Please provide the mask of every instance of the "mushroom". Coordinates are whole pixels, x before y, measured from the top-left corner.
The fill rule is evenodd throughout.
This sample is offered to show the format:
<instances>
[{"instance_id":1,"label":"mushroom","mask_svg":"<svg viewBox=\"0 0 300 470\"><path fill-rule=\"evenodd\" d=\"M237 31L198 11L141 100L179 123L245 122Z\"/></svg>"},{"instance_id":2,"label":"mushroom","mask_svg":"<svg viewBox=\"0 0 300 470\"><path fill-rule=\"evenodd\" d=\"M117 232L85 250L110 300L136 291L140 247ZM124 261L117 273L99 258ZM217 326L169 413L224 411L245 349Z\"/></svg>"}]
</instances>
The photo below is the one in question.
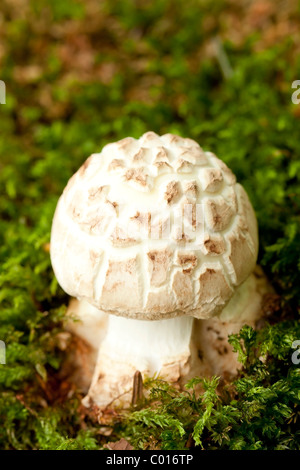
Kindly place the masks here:
<instances>
[{"instance_id":1,"label":"mushroom","mask_svg":"<svg viewBox=\"0 0 300 470\"><path fill-rule=\"evenodd\" d=\"M158 374L167 380L179 384L195 371L203 375L211 373L210 363L214 361L214 354L207 353L207 364L198 349L215 350L210 344L222 337L222 327L227 336L231 323L240 326L248 320L253 323L260 314L259 300L252 305L251 299L256 288L254 271L258 249L258 239L256 218L247 194L228 167L211 152L206 152L193 140L170 134L159 136L152 132L148 132L138 139L128 137L118 142L106 145L100 153L91 155L68 183L57 205L51 233L51 260L58 282L67 293L79 300L81 318L84 324L92 326L91 317L96 319L88 340L100 345L91 385L84 402L88 407L92 402L102 408L112 405L126 406L130 401L132 378L138 369L144 377ZM218 372L228 368L236 370L237 364L232 353ZM209 333L216 323L220 326L216 338Z\"/></svg>"}]
</instances>

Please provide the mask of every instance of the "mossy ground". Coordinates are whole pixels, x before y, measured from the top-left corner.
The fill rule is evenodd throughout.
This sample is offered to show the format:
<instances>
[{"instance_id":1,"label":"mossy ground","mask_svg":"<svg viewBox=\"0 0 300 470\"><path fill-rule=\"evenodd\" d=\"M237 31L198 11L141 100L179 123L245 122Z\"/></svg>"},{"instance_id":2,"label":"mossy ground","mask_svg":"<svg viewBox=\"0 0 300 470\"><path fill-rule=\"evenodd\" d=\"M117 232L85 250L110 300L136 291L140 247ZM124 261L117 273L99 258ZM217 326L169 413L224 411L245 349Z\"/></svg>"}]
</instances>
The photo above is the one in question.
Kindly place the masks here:
<instances>
[{"instance_id":1,"label":"mossy ground","mask_svg":"<svg viewBox=\"0 0 300 470\"><path fill-rule=\"evenodd\" d=\"M0 50L1 78L6 84L6 105L0 105L0 213L0 338L7 344L7 364L0 366L0 449L98 449L107 442L125 437L136 448L180 449L195 445L208 449L299 449L300 366L292 363L292 341L300 339L299 313L300 281L300 106L292 103L292 82L300 78L300 10L298 2L205 0L100 1L96 0L1 0ZM148 129L158 133L173 132L196 139L205 149L212 150L229 165L247 190L257 214L260 231L259 263L263 266L278 295L265 304L266 320L258 332L245 328L232 342L239 351L245 368L235 384L218 383L218 379L205 383L206 392L197 400L190 390L181 394L162 382L150 383L152 397L127 414L115 416L112 433L108 438L95 413L84 411L80 404L80 396L67 380L60 380L58 372L65 355L60 346L64 314L68 299L55 280L49 260L49 235L56 202L67 181L91 152L99 152L105 143L130 135L138 137Z\"/></svg>"}]
</instances>

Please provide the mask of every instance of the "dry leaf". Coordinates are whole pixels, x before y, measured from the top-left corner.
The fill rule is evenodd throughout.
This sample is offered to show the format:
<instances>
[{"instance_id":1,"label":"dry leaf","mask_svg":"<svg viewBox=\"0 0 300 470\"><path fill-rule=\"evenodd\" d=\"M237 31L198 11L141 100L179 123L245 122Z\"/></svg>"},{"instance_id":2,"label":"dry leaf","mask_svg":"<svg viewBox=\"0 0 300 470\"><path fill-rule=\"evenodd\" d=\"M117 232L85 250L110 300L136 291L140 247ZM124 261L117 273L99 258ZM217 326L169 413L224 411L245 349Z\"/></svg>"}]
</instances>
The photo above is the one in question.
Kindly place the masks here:
<instances>
[{"instance_id":1,"label":"dry leaf","mask_svg":"<svg viewBox=\"0 0 300 470\"><path fill-rule=\"evenodd\" d=\"M109 442L105 447L109 449L110 450L132 450L134 449L126 439L122 438L121 440L114 442Z\"/></svg>"}]
</instances>

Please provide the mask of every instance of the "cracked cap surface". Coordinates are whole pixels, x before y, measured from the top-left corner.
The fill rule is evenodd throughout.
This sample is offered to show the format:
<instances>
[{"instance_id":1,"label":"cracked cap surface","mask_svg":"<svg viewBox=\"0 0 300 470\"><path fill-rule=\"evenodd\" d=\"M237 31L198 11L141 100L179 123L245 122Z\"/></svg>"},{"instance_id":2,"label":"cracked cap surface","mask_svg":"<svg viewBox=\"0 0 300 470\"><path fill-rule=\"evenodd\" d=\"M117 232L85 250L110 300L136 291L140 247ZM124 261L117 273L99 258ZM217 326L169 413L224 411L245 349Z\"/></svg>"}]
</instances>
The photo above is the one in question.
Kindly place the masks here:
<instances>
[{"instance_id":1,"label":"cracked cap surface","mask_svg":"<svg viewBox=\"0 0 300 470\"><path fill-rule=\"evenodd\" d=\"M170 134L161 136L149 131L138 140L130 137L105 146L101 153L91 155L69 181L58 203L53 221L51 237L51 260L58 282L69 295L85 299L100 309L119 315L135 318L154 320L185 314L200 318L208 318L219 313L231 298L235 290L251 273L256 263L258 247L257 224L255 215L246 193L227 166L211 152L206 152L193 140Z\"/></svg>"}]
</instances>

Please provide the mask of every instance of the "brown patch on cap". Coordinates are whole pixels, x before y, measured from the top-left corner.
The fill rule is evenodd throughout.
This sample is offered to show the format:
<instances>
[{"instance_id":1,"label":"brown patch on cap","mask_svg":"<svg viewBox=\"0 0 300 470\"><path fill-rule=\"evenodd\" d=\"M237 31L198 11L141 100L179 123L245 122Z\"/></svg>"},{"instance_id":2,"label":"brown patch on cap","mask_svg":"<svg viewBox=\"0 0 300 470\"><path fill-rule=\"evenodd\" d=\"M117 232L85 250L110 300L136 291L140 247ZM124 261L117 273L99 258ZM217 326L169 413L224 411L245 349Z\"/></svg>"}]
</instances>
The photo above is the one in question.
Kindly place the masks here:
<instances>
[{"instance_id":1,"label":"brown patch on cap","mask_svg":"<svg viewBox=\"0 0 300 470\"><path fill-rule=\"evenodd\" d=\"M246 237L240 233L235 232L228 234L227 239L230 244L230 252L229 259L234 269L236 277L234 281L237 285L241 284L248 276L249 274L254 268L256 261L256 256L252 252L249 247Z\"/></svg>"},{"instance_id":2,"label":"brown patch on cap","mask_svg":"<svg viewBox=\"0 0 300 470\"><path fill-rule=\"evenodd\" d=\"M155 316L158 319L162 318L162 314L172 312L176 310L176 304L175 297L173 293L168 291L167 286L153 292L149 292L147 296L147 300L146 305L144 309L151 312L151 316Z\"/></svg>"},{"instance_id":3,"label":"brown patch on cap","mask_svg":"<svg viewBox=\"0 0 300 470\"><path fill-rule=\"evenodd\" d=\"M207 254L217 254L215 255L223 254L225 251L225 244L224 239L220 236L213 236L207 235L203 243L206 250Z\"/></svg>"},{"instance_id":4,"label":"brown patch on cap","mask_svg":"<svg viewBox=\"0 0 300 470\"><path fill-rule=\"evenodd\" d=\"M151 225L150 227L149 234L151 237L153 239L168 238L170 233L171 220L170 219L169 215L168 215L164 217L165 218L160 217L151 221Z\"/></svg>"},{"instance_id":5,"label":"brown patch on cap","mask_svg":"<svg viewBox=\"0 0 300 470\"><path fill-rule=\"evenodd\" d=\"M113 231L110 236L110 240L113 246L121 247L128 246L132 245L137 243L137 240L131 237L129 237L127 233L121 228L117 226Z\"/></svg>"},{"instance_id":6,"label":"brown patch on cap","mask_svg":"<svg viewBox=\"0 0 300 470\"><path fill-rule=\"evenodd\" d=\"M156 251L151 251L147 253L148 261L148 266L150 277L150 282L152 286L159 286L165 282L167 278L168 271L172 260L172 255L171 251L167 250L154 250Z\"/></svg>"},{"instance_id":7,"label":"brown patch on cap","mask_svg":"<svg viewBox=\"0 0 300 470\"><path fill-rule=\"evenodd\" d=\"M221 170L225 179L228 183L229 184L235 184L236 182L236 177L223 161L217 157L213 153L209 152L208 153L210 157L214 162Z\"/></svg>"},{"instance_id":8,"label":"brown patch on cap","mask_svg":"<svg viewBox=\"0 0 300 470\"><path fill-rule=\"evenodd\" d=\"M190 242L192 240L186 232L186 230L181 227L180 227L177 226L172 228L172 239L178 243L178 244L181 243L181 244Z\"/></svg>"},{"instance_id":9,"label":"brown patch on cap","mask_svg":"<svg viewBox=\"0 0 300 470\"><path fill-rule=\"evenodd\" d=\"M89 196L88 198L89 200L93 200L97 199L103 195L104 189L107 189L107 186L99 186L101 187L97 187L89 189L88 194L89 192Z\"/></svg>"},{"instance_id":10,"label":"brown patch on cap","mask_svg":"<svg viewBox=\"0 0 300 470\"><path fill-rule=\"evenodd\" d=\"M157 170L170 170L171 168L170 164L166 162L160 161L156 162L155 161L154 166L155 166L159 169Z\"/></svg>"},{"instance_id":11,"label":"brown patch on cap","mask_svg":"<svg viewBox=\"0 0 300 470\"><path fill-rule=\"evenodd\" d=\"M108 203L112 204L113 207L117 210L119 206L119 204L117 202L113 201L114 202L110 201L107 200Z\"/></svg>"},{"instance_id":12,"label":"brown patch on cap","mask_svg":"<svg viewBox=\"0 0 300 470\"><path fill-rule=\"evenodd\" d=\"M207 168L200 170L200 172L199 177L201 181L203 190L209 192L213 192L217 191L220 187L223 181L223 176L221 170L213 168Z\"/></svg>"},{"instance_id":13,"label":"brown patch on cap","mask_svg":"<svg viewBox=\"0 0 300 470\"><path fill-rule=\"evenodd\" d=\"M206 221L210 229L214 231L221 231L225 229L229 224L231 219L235 212L232 206L227 203L224 199L220 197L220 198L213 200L207 200L205 203L205 209Z\"/></svg>"},{"instance_id":14,"label":"brown patch on cap","mask_svg":"<svg viewBox=\"0 0 300 470\"><path fill-rule=\"evenodd\" d=\"M193 164L187 160L180 158L175 164L175 170L179 173L188 173L192 172L193 168Z\"/></svg>"},{"instance_id":15,"label":"brown patch on cap","mask_svg":"<svg viewBox=\"0 0 300 470\"><path fill-rule=\"evenodd\" d=\"M180 155L181 158L188 161L194 165L205 165L208 163L205 154L202 149L198 146L194 145L194 146L184 148Z\"/></svg>"},{"instance_id":16,"label":"brown patch on cap","mask_svg":"<svg viewBox=\"0 0 300 470\"><path fill-rule=\"evenodd\" d=\"M234 186L236 187L230 186L225 186L227 187L223 189L222 195L227 202L232 206L235 212L239 211L238 210L238 206L237 197L235 190L239 185Z\"/></svg>"},{"instance_id":17,"label":"brown patch on cap","mask_svg":"<svg viewBox=\"0 0 300 470\"><path fill-rule=\"evenodd\" d=\"M123 312L129 309L138 309L142 308L142 301L139 280L137 262L136 258L119 261L110 260L106 275L101 297L99 302L110 310L118 309L122 309Z\"/></svg>"},{"instance_id":18,"label":"brown patch on cap","mask_svg":"<svg viewBox=\"0 0 300 470\"><path fill-rule=\"evenodd\" d=\"M178 253L177 256L177 263L184 268L183 271L184 274L189 274L197 265L198 259L197 261L197 256L192 253Z\"/></svg>"},{"instance_id":19,"label":"brown patch on cap","mask_svg":"<svg viewBox=\"0 0 300 470\"><path fill-rule=\"evenodd\" d=\"M84 231L88 233L101 234L103 235L107 228L109 224L116 216L116 210L112 203L108 201L101 201L96 204L91 204L85 208L79 203L77 206L75 197L69 208L70 214L72 218L80 227Z\"/></svg>"},{"instance_id":20,"label":"brown patch on cap","mask_svg":"<svg viewBox=\"0 0 300 470\"><path fill-rule=\"evenodd\" d=\"M197 204L194 202L185 197L184 197L182 201L181 202L181 208L182 206L184 220L191 226L195 229L197 225Z\"/></svg>"},{"instance_id":21,"label":"brown patch on cap","mask_svg":"<svg viewBox=\"0 0 300 470\"><path fill-rule=\"evenodd\" d=\"M148 227L151 220L151 213L140 213L138 210L135 215L129 219L135 220L141 224L142 225L148 225Z\"/></svg>"},{"instance_id":22,"label":"brown patch on cap","mask_svg":"<svg viewBox=\"0 0 300 470\"><path fill-rule=\"evenodd\" d=\"M142 212L137 211L133 217L130 217L130 221L136 222L137 226L137 230L145 236L148 236L149 238L158 239L163 237L167 228L167 224L168 220L163 220L159 219L153 222L152 216L150 212L140 213Z\"/></svg>"},{"instance_id":23,"label":"brown patch on cap","mask_svg":"<svg viewBox=\"0 0 300 470\"><path fill-rule=\"evenodd\" d=\"M137 152L137 153L134 154L132 158L133 162L139 164L137 163L142 163L146 162L146 158L147 154L149 151L149 149L141 147Z\"/></svg>"},{"instance_id":24,"label":"brown patch on cap","mask_svg":"<svg viewBox=\"0 0 300 470\"><path fill-rule=\"evenodd\" d=\"M92 219L80 223L81 226L84 230L85 231L99 235L103 235L107 227L108 223L106 217L97 216Z\"/></svg>"},{"instance_id":25,"label":"brown patch on cap","mask_svg":"<svg viewBox=\"0 0 300 470\"><path fill-rule=\"evenodd\" d=\"M188 275L179 271L174 274L172 285L172 289L175 294L177 301L177 309L183 309L189 306L193 301L193 288L191 279Z\"/></svg>"},{"instance_id":26,"label":"brown patch on cap","mask_svg":"<svg viewBox=\"0 0 300 470\"><path fill-rule=\"evenodd\" d=\"M167 184L166 189L164 194L164 198L165 198L168 204L174 203L177 198L177 197L179 194L179 183L176 181L172 181Z\"/></svg>"},{"instance_id":27,"label":"brown patch on cap","mask_svg":"<svg viewBox=\"0 0 300 470\"><path fill-rule=\"evenodd\" d=\"M93 268L96 265L102 254L94 251L92 250L90 250L89 255L91 262Z\"/></svg>"},{"instance_id":28,"label":"brown patch on cap","mask_svg":"<svg viewBox=\"0 0 300 470\"><path fill-rule=\"evenodd\" d=\"M123 160L119 159L113 159L110 163L108 167L108 171L113 171L119 169L123 169L125 166L125 164Z\"/></svg>"},{"instance_id":29,"label":"brown patch on cap","mask_svg":"<svg viewBox=\"0 0 300 470\"><path fill-rule=\"evenodd\" d=\"M212 316L220 312L220 311L224 306L230 298L232 294L232 289L228 284L222 271L217 269L207 268L199 277L200 284L198 305L201 313L199 317L200 319L202 316L205 318Z\"/></svg>"},{"instance_id":30,"label":"brown patch on cap","mask_svg":"<svg viewBox=\"0 0 300 470\"><path fill-rule=\"evenodd\" d=\"M145 168L143 167L139 168L133 169L128 169L125 174L125 180L129 181L131 180L141 185L142 186L147 186L147 176L148 176L145 172Z\"/></svg>"},{"instance_id":31,"label":"brown patch on cap","mask_svg":"<svg viewBox=\"0 0 300 470\"><path fill-rule=\"evenodd\" d=\"M198 186L195 180L193 181L188 181L183 183L183 190L186 195L194 198L197 197L198 191Z\"/></svg>"},{"instance_id":32,"label":"brown patch on cap","mask_svg":"<svg viewBox=\"0 0 300 470\"><path fill-rule=\"evenodd\" d=\"M167 156L167 151L162 145L161 147L157 147L157 153L155 157L155 162L161 161L165 162L169 162L168 155Z\"/></svg>"},{"instance_id":33,"label":"brown patch on cap","mask_svg":"<svg viewBox=\"0 0 300 470\"><path fill-rule=\"evenodd\" d=\"M164 172L171 171L172 169L168 158L166 149L163 147L158 147L157 149L158 151L153 162L153 165L157 167L157 168L160 172Z\"/></svg>"}]
</instances>

